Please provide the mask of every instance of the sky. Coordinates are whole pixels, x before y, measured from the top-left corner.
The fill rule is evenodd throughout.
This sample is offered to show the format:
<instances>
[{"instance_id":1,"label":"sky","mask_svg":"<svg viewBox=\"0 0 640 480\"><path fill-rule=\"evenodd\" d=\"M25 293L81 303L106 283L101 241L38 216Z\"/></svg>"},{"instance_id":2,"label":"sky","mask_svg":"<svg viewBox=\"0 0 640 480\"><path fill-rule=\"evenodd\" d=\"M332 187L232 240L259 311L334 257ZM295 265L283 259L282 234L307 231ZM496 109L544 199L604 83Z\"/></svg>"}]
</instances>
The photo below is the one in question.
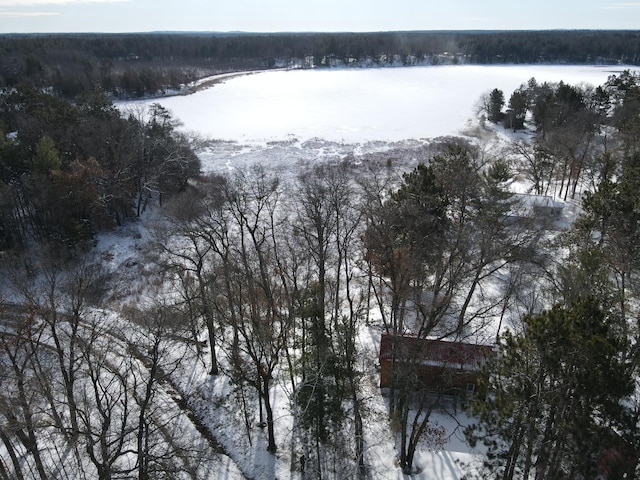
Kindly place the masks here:
<instances>
[{"instance_id":1,"label":"sky","mask_svg":"<svg viewBox=\"0 0 640 480\"><path fill-rule=\"evenodd\" d=\"M126 32L175 31L192 31L299 32L303 31L346 32L426 30L536 30L559 29L640 29L640 1L594 0L538 0L522 2L515 0L273 0L11 0L0 0L0 33Z\"/></svg>"}]
</instances>

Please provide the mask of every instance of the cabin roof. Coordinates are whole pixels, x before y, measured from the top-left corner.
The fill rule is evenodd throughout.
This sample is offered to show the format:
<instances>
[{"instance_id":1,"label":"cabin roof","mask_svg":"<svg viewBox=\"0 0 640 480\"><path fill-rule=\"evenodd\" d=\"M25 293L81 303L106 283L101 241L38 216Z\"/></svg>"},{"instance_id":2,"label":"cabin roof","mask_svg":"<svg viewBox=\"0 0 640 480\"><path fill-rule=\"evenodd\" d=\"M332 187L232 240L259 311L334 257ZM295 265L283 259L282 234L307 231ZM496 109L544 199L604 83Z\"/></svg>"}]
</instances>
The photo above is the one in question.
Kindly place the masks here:
<instances>
[{"instance_id":1,"label":"cabin roof","mask_svg":"<svg viewBox=\"0 0 640 480\"><path fill-rule=\"evenodd\" d=\"M410 361L418 364L475 370L479 369L492 354L493 350L491 346L487 345L432 339L421 338L406 335L398 336L392 334L382 333L379 358L380 362L391 360L394 350L399 361Z\"/></svg>"},{"instance_id":2,"label":"cabin roof","mask_svg":"<svg viewBox=\"0 0 640 480\"><path fill-rule=\"evenodd\" d=\"M529 193L515 193L512 198L518 201L524 205L530 206L552 208L563 208L565 204L561 201L554 200L552 196L546 195L541 195Z\"/></svg>"}]
</instances>

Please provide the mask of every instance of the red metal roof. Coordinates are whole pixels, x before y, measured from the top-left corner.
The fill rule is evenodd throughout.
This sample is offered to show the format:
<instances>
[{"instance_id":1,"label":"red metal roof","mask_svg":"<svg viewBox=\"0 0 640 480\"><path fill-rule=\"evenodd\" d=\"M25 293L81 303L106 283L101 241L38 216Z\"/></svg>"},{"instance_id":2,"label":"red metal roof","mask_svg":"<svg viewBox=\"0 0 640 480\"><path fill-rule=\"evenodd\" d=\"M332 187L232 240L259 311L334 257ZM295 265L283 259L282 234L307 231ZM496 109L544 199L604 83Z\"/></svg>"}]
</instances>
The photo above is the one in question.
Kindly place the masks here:
<instances>
[{"instance_id":1,"label":"red metal roof","mask_svg":"<svg viewBox=\"0 0 640 480\"><path fill-rule=\"evenodd\" d=\"M383 333L381 337L381 342L379 360L391 360L395 344L396 352L396 358L401 361L409 361L422 364L429 364L445 366L453 368L476 369L483 365L492 352L492 346L467 343L428 339L411 336L399 336Z\"/></svg>"}]
</instances>

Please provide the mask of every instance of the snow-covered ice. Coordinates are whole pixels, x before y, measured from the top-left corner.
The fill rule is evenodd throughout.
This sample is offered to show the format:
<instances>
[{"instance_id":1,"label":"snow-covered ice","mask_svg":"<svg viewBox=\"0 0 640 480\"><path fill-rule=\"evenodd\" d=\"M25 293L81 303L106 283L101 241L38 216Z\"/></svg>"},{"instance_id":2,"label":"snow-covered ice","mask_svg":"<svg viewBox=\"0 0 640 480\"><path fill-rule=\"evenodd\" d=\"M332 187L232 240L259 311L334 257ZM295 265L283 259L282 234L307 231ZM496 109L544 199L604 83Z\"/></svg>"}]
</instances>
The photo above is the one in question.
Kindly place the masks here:
<instances>
[{"instance_id":1,"label":"snow-covered ice","mask_svg":"<svg viewBox=\"0 0 640 480\"><path fill-rule=\"evenodd\" d=\"M507 101L514 90L534 76L538 82L588 83L596 86L604 83L610 75L622 72L627 66L554 66L542 65L480 66L460 65L395 68L347 69L323 69L272 71L235 77L191 95L178 96L129 103L159 103L168 109L182 122L184 130L197 132L206 137L240 142L257 141L283 141L295 138L301 141L317 138L335 142L354 143L416 139L458 134L469 118L474 116L475 105L482 94L496 88L503 90Z\"/></svg>"}]
</instances>

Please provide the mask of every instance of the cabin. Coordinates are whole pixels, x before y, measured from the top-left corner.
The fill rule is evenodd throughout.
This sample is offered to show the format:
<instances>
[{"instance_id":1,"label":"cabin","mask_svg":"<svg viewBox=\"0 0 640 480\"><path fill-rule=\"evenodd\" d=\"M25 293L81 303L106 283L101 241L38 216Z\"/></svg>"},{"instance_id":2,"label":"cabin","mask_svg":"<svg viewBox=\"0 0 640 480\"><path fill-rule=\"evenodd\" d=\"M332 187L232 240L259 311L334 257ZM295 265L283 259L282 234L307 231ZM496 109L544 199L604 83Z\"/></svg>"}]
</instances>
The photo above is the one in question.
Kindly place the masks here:
<instances>
[{"instance_id":1,"label":"cabin","mask_svg":"<svg viewBox=\"0 0 640 480\"><path fill-rule=\"evenodd\" d=\"M423 389L463 396L471 396L477 388L479 379L482 374L481 368L493 353L492 346L469 343L420 338L407 335L396 335L383 333L381 337L379 360L380 364L380 388L387 388L391 386L392 380L392 361L394 357L397 371L395 376L406 376L406 380L415 385L417 389Z\"/></svg>"},{"instance_id":2,"label":"cabin","mask_svg":"<svg viewBox=\"0 0 640 480\"><path fill-rule=\"evenodd\" d=\"M551 196L545 195L525 194L519 193L512 196L513 205L509 214L510 218L523 218L540 220L545 221L555 221L560 219L565 206L564 202L554 200Z\"/></svg>"}]
</instances>

